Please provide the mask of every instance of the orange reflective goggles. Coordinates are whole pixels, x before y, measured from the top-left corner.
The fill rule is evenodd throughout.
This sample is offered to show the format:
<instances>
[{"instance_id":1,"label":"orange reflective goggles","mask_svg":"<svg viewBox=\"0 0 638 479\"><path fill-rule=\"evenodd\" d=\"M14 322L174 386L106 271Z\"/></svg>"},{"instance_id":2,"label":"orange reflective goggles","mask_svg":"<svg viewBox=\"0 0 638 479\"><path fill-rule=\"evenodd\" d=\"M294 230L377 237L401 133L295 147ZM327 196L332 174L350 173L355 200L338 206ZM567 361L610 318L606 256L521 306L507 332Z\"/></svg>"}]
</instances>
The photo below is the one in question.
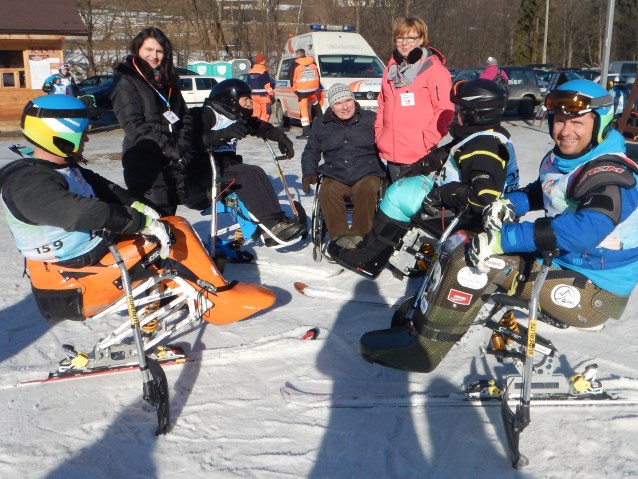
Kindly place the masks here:
<instances>
[{"instance_id":1,"label":"orange reflective goggles","mask_svg":"<svg viewBox=\"0 0 638 479\"><path fill-rule=\"evenodd\" d=\"M568 91L554 90L547 95L545 99L545 106L547 110L553 113L559 113L570 116L578 116L586 113L601 107L609 106L613 104L613 100L610 95L600 98L593 98L578 92L572 91Z\"/></svg>"}]
</instances>

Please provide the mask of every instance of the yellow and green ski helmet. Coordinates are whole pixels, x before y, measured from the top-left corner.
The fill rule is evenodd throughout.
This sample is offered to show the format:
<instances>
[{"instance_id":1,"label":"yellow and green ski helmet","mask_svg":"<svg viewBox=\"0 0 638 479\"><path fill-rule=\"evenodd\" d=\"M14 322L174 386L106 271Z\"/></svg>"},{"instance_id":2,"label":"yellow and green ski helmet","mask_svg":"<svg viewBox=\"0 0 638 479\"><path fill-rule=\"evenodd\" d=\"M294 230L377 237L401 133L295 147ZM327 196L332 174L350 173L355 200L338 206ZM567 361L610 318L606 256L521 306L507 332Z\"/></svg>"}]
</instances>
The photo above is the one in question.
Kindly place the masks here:
<instances>
[{"instance_id":1,"label":"yellow and green ski helmet","mask_svg":"<svg viewBox=\"0 0 638 479\"><path fill-rule=\"evenodd\" d=\"M57 94L38 97L28 102L24 109L21 120L22 133L29 142L55 155L62 157L68 157L77 152L80 146L81 140L89 124L87 106L80 100L72 96Z\"/></svg>"}]
</instances>

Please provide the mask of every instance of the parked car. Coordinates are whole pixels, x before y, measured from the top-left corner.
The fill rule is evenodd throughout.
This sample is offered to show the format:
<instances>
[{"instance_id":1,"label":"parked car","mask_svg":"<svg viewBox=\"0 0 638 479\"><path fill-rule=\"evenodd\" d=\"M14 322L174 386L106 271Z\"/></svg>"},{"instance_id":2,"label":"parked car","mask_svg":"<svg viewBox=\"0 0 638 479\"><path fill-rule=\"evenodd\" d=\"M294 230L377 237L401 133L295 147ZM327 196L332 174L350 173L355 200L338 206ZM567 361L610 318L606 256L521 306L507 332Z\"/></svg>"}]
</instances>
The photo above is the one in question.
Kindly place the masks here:
<instances>
[{"instance_id":1,"label":"parked car","mask_svg":"<svg viewBox=\"0 0 638 479\"><path fill-rule=\"evenodd\" d=\"M474 67L465 69L459 71L454 78L454 82L466 80L464 81L470 81L478 78L481 73L484 69L484 67Z\"/></svg>"},{"instance_id":2,"label":"parked car","mask_svg":"<svg viewBox=\"0 0 638 479\"><path fill-rule=\"evenodd\" d=\"M188 107L202 106L204 102L208 97L212 88L220 81L224 79L220 77L196 75L180 76L179 85L182 95Z\"/></svg>"},{"instance_id":3,"label":"parked car","mask_svg":"<svg viewBox=\"0 0 638 479\"><path fill-rule=\"evenodd\" d=\"M537 105L541 104L542 98L542 93L533 69L529 67L508 66L500 67L507 73L509 89L510 93L508 99L507 110L517 110L520 116L524 118L529 118L533 116ZM485 67L474 67L462 70L455 78L455 81L465 80L469 81L479 77Z\"/></svg>"},{"instance_id":4,"label":"parked car","mask_svg":"<svg viewBox=\"0 0 638 479\"><path fill-rule=\"evenodd\" d=\"M462 70L458 68L447 68L451 76L452 81L454 82L455 80L456 75Z\"/></svg>"},{"instance_id":5,"label":"parked car","mask_svg":"<svg viewBox=\"0 0 638 479\"><path fill-rule=\"evenodd\" d=\"M565 69L561 70L553 69L555 70L546 70L534 69L534 73L536 76L543 97L547 94L548 90L557 86L560 81L561 84L569 81L581 79L584 78L574 71Z\"/></svg>"},{"instance_id":6,"label":"parked car","mask_svg":"<svg viewBox=\"0 0 638 479\"><path fill-rule=\"evenodd\" d=\"M600 69L588 68L583 68L577 71L577 73L584 79L594 81L595 79L600 77Z\"/></svg>"},{"instance_id":7,"label":"parked car","mask_svg":"<svg viewBox=\"0 0 638 479\"><path fill-rule=\"evenodd\" d=\"M110 97L113 87L112 75L108 74L109 75L97 75L89 77L81 81L77 84L79 93L79 96L88 95L92 95L95 99L96 105L101 108L112 108Z\"/></svg>"},{"instance_id":8,"label":"parked car","mask_svg":"<svg viewBox=\"0 0 638 479\"><path fill-rule=\"evenodd\" d=\"M273 76L269 73L270 84L272 89L274 90L276 87L276 80L274 76ZM246 72L245 74L241 74L238 78L243 81L247 83L247 79L248 75Z\"/></svg>"},{"instance_id":9,"label":"parked car","mask_svg":"<svg viewBox=\"0 0 638 479\"><path fill-rule=\"evenodd\" d=\"M199 74L187 68L179 67L175 67L175 69L178 75L181 76L190 76L197 75Z\"/></svg>"},{"instance_id":10,"label":"parked car","mask_svg":"<svg viewBox=\"0 0 638 479\"><path fill-rule=\"evenodd\" d=\"M516 109L521 117L526 118L531 118L534 114L536 107L542 102L542 95L540 87L532 68L526 67L506 66L501 68L507 73L509 85L510 95L508 99L508 109Z\"/></svg>"}]
</instances>

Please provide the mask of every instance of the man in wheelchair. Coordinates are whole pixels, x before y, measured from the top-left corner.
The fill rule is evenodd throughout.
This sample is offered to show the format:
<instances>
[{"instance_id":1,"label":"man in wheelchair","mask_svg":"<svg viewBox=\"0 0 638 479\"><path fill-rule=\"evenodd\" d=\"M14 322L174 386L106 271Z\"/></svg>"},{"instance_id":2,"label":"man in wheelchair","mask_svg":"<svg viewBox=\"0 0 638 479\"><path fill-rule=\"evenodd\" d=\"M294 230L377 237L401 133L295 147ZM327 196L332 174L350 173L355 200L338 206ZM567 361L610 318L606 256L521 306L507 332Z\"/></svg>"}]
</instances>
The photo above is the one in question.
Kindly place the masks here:
<instances>
[{"instance_id":1,"label":"man in wheelchair","mask_svg":"<svg viewBox=\"0 0 638 479\"><path fill-rule=\"evenodd\" d=\"M243 163L242 156L236 154L238 141L249 135L278 142L279 150L289 158L294 156L293 143L281 130L268 123L252 116L252 100L250 86L239 79L229 79L221 82L213 88L203 107L190 109L194 122L195 143L200 149L195 164L190 166L189 177L195 178L197 182L209 185L212 175L211 166L208 158L203 152L212 148L214 158L220 170L221 186L224 190L235 192L251 214L266 228L281 241L288 242L306 234L306 226L285 216L269 179L261 167ZM265 241L266 246L273 246L278 243L268 236ZM201 204L200 209L206 208L207 204ZM189 205L195 209L199 206Z\"/></svg>"},{"instance_id":2,"label":"man in wheelchair","mask_svg":"<svg viewBox=\"0 0 638 479\"><path fill-rule=\"evenodd\" d=\"M375 114L371 111L361 109L354 99L354 95L346 84L335 84L327 90L326 95L330 108L313 124L309 139L301 158L303 191L309 193L311 184L317 184L319 175L323 175L318 194L319 205L328 230L329 239L344 248L354 248L371 229L373 217L378 204L381 181L386 175L385 169L379 158L374 139L374 126ZM346 201L352 202L352 224L348 226L346 207ZM319 164L323 157L323 164Z\"/></svg>"},{"instance_id":3,"label":"man in wheelchair","mask_svg":"<svg viewBox=\"0 0 638 479\"><path fill-rule=\"evenodd\" d=\"M506 107L507 94L501 86L491 80L477 79L469 82L463 81L455 83L450 94L452 102L456 105L457 122L451 125L450 130L453 140L442 148L437 147L429 154L406 170L387 190L375 216L372 229L356 249L345 249L335 242L329 245L328 252L339 264L365 276L375 278L379 275L409 229L441 214L442 209L450 209L456 211L467 209L474 220L465 221L464 228L481 230L480 217L482 210L505 192L518 188L518 169L515 155L509 132L499 124Z\"/></svg>"}]
</instances>

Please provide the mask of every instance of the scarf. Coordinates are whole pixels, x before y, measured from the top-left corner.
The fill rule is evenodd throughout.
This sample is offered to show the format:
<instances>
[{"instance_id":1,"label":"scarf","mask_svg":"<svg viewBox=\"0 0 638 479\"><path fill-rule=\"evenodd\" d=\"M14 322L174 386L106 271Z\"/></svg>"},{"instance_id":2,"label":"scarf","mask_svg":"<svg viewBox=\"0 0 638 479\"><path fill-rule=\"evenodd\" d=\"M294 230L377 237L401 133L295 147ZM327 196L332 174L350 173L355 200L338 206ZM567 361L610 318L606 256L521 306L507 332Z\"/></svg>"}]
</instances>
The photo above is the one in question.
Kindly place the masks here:
<instances>
[{"instance_id":1,"label":"scarf","mask_svg":"<svg viewBox=\"0 0 638 479\"><path fill-rule=\"evenodd\" d=\"M408 59L403 59L401 63L397 62L394 64L390 65L388 72L388 79L393 82L395 88L405 87L414 82L417 76L427 67L426 60L431 53L426 49L422 48L422 54L419 59L411 63L410 62L410 58L415 50L411 51Z\"/></svg>"}]
</instances>

